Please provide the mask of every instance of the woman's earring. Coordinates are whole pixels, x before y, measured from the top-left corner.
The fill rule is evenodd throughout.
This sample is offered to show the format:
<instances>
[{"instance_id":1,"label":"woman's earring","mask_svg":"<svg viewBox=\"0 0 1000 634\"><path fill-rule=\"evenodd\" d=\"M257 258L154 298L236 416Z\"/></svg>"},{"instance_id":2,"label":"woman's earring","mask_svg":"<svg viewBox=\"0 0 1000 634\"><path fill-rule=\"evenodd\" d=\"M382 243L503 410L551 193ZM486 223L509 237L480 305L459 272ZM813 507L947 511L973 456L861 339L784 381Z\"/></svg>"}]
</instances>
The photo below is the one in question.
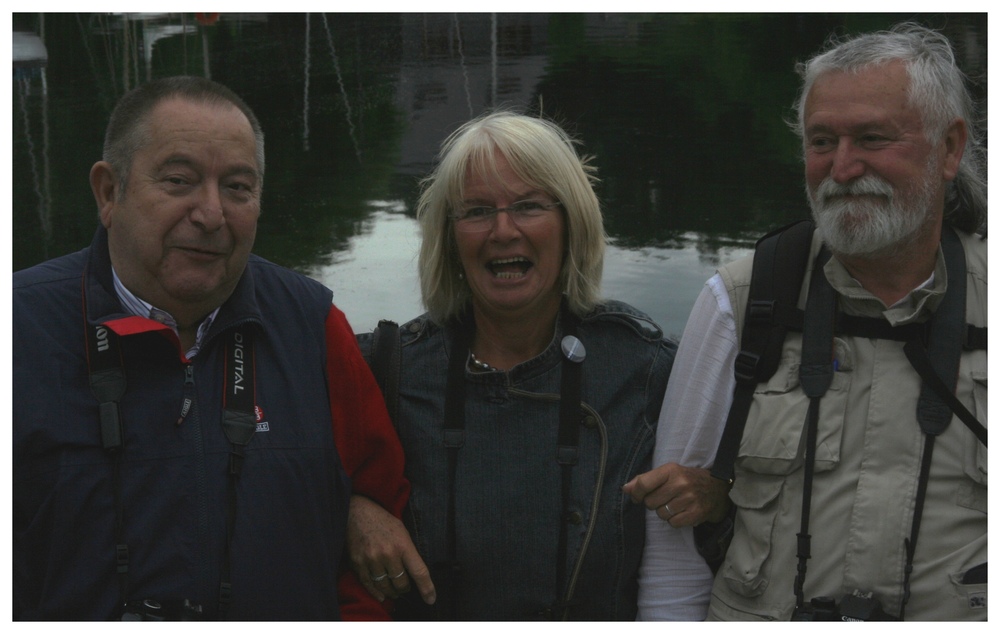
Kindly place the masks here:
<instances>
[{"instance_id":1,"label":"woman's earring","mask_svg":"<svg viewBox=\"0 0 1000 634\"><path fill-rule=\"evenodd\" d=\"M464 280L465 276L464 273L465 272L460 270L458 273L458 277L460 280Z\"/></svg>"}]
</instances>

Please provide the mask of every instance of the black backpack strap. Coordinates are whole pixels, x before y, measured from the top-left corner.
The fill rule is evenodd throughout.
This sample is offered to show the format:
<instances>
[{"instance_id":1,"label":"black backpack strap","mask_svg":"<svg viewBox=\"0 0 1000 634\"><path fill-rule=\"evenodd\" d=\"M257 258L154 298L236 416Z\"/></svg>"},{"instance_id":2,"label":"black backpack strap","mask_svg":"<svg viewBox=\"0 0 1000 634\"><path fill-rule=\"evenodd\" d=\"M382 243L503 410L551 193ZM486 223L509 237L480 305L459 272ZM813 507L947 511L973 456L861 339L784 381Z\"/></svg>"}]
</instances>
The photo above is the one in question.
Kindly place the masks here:
<instances>
[{"instance_id":1,"label":"black backpack strap","mask_svg":"<svg viewBox=\"0 0 1000 634\"><path fill-rule=\"evenodd\" d=\"M734 465L756 385L770 378L778 368L786 332L790 327L801 326L802 313L797 307L799 294L808 261L814 225L809 219L781 228L766 235L756 243L751 281L741 340L741 349L737 356L735 366L736 386L733 400L711 474L730 483L734 476Z\"/></svg>"},{"instance_id":2,"label":"black backpack strap","mask_svg":"<svg viewBox=\"0 0 1000 634\"><path fill-rule=\"evenodd\" d=\"M401 357L401 349L399 327L395 322L388 320L380 320L374 333L371 358L368 363L382 394L391 420L395 423L397 418Z\"/></svg>"},{"instance_id":3,"label":"black backpack strap","mask_svg":"<svg viewBox=\"0 0 1000 634\"><path fill-rule=\"evenodd\" d=\"M798 297L809 256L814 225L811 221L805 220L775 230L762 237L756 244L751 280L741 339L741 349L735 361L736 388L724 431L715 458L712 475L731 484L734 477L734 465L757 383L768 380L777 370L786 333L791 328L802 330L803 312L797 308ZM725 558L734 528L735 507L731 506L726 517L718 523L705 522L694 528L697 549L715 574Z\"/></svg>"},{"instance_id":4,"label":"black backpack strap","mask_svg":"<svg viewBox=\"0 0 1000 634\"><path fill-rule=\"evenodd\" d=\"M917 407L917 417L923 431L932 436L940 435L948 426L954 413L970 429L985 446L987 441L987 429L954 395L960 364L962 349L976 349L981 344L984 350L986 343L986 327L972 327L966 323L966 262L962 244L952 228L947 226L942 231L941 244L948 276L948 291L932 318L925 349L923 341L913 338L906 343L904 350L908 360L923 380Z\"/></svg>"},{"instance_id":5,"label":"black backpack strap","mask_svg":"<svg viewBox=\"0 0 1000 634\"><path fill-rule=\"evenodd\" d=\"M963 345L964 349L969 350L987 350L987 327L980 327L967 325Z\"/></svg>"},{"instance_id":6,"label":"black backpack strap","mask_svg":"<svg viewBox=\"0 0 1000 634\"><path fill-rule=\"evenodd\" d=\"M946 225L942 228L941 245L948 277L948 290L933 316L929 339L926 343L926 354L932 361L937 377L944 383L948 393L953 394L959 373L962 345L967 337L966 318L966 263L964 250L960 240L952 228ZM923 432L935 436L940 435L950 423L953 412L947 401L938 395L925 377L917 404L917 417ZM911 353L906 356L911 359L917 345L911 345Z\"/></svg>"}]
</instances>

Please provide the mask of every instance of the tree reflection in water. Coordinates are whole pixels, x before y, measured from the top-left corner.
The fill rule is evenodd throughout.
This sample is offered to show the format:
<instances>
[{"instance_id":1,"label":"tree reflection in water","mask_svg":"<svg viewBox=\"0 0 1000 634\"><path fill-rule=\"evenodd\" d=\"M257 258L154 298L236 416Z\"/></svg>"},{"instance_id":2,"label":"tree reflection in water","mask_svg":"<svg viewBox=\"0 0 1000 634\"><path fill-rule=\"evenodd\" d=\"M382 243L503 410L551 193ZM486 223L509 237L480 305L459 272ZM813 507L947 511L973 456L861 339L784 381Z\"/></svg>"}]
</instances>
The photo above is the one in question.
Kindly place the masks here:
<instances>
[{"instance_id":1,"label":"tree reflection in water","mask_svg":"<svg viewBox=\"0 0 1000 634\"><path fill-rule=\"evenodd\" d=\"M151 78L177 74L204 74L231 87L255 109L266 132L268 165L256 252L329 284L356 329L371 329L380 316L403 320L420 312L415 270L417 228L412 219L418 180L430 170L440 141L461 122L490 108L506 107L546 114L576 134L599 170L601 198L611 241L605 275L605 293L647 310L669 333L680 334L694 296L717 264L742 254L766 230L806 215L798 143L785 124L798 85L793 65L819 48L830 33L880 29L913 15L852 14L222 14L213 21L186 14L13 14L14 28L43 40L48 57L43 66L24 64L15 69L12 129L14 270L88 245L96 223L96 211L86 178L91 164L100 157L103 130L113 104L125 90ZM986 97L986 14L934 14L915 17L946 32L958 48L960 63Z\"/></svg>"}]
</instances>

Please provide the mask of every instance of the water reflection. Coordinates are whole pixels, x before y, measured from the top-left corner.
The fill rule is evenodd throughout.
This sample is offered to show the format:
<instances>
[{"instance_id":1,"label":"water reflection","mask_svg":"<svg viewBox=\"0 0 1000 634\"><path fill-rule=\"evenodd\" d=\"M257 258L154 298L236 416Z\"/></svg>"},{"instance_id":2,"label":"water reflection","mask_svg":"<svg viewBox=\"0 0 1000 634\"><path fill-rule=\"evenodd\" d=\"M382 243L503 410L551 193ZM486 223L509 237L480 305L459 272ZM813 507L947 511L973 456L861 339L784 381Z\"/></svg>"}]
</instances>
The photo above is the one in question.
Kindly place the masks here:
<instances>
[{"instance_id":1,"label":"water reflection","mask_svg":"<svg viewBox=\"0 0 1000 634\"><path fill-rule=\"evenodd\" d=\"M211 19L185 14L13 14L14 28L38 39L48 51L42 71L15 73L12 144L14 269L88 245L97 219L86 176L101 151L103 129L114 102L125 90L152 77L199 73L229 85L255 108L267 135L268 172L256 252L329 283L356 328L371 328L380 316L404 320L420 312L414 267L417 233L413 217L417 180L428 172L441 139L470 117L500 105L547 114L576 134L600 171L599 190L613 244L608 254L604 292L648 310L670 333L680 333L694 294L717 263L743 253L753 236L805 214L797 143L784 124L797 87L793 64L817 49L831 32L882 29L904 16L872 14L224 14ZM959 49L961 63L986 95L986 14L919 15L928 25L943 28Z\"/></svg>"},{"instance_id":2,"label":"water reflection","mask_svg":"<svg viewBox=\"0 0 1000 634\"><path fill-rule=\"evenodd\" d=\"M416 221L405 213L406 207L402 201L377 201L369 203L373 211L363 224L360 231L330 263L305 270L306 274L322 282L334 291L334 301L345 313L355 331L372 330L380 319L390 319L402 323L423 312L420 301L417 261L419 239Z\"/></svg>"},{"instance_id":3,"label":"water reflection","mask_svg":"<svg viewBox=\"0 0 1000 634\"><path fill-rule=\"evenodd\" d=\"M44 72L44 66L41 70L42 107L40 116L42 129L41 134L40 147L36 147L35 139L31 136L26 137L27 158L31 174L31 186L37 202L37 217L42 236L42 253L47 254L52 241L52 233L50 164L47 159L49 152L50 129L48 123L49 119L47 115L48 105ZM34 89L28 77L21 77L16 79L17 108L14 116L20 116L25 129L31 129L31 114L27 105L28 98Z\"/></svg>"},{"instance_id":4,"label":"water reflection","mask_svg":"<svg viewBox=\"0 0 1000 634\"><path fill-rule=\"evenodd\" d=\"M321 14L322 21L332 61L345 110L345 116L348 128L348 133L350 138L359 162L361 161L361 152L356 138L349 96L345 88L343 77L326 14Z\"/></svg>"},{"instance_id":5,"label":"water reflection","mask_svg":"<svg viewBox=\"0 0 1000 634\"><path fill-rule=\"evenodd\" d=\"M40 90L40 109L41 131L39 145L33 135L25 137L28 168L31 174L31 186L36 202L37 223L41 233L41 249L43 254L48 254L52 240L51 191L50 169L48 160L50 133L48 111L48 81L47 77L48 51L41 37L33 33L15 32L12 38L13 81L16 104L13 114L16 120L20 120L25 130L32 129L32 118L35 114L28 106L29 96Z\"/></svg>"}]
</instances>

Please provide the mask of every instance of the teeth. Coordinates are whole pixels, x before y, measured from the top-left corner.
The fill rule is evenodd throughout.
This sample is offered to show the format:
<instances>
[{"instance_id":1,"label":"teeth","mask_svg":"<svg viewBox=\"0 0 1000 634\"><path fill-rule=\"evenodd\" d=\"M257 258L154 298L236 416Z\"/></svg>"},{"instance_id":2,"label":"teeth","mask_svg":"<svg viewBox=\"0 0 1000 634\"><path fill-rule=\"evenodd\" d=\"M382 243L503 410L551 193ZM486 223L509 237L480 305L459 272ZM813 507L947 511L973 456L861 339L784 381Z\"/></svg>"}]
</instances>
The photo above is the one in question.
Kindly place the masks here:
<instances>
[{"instance_id":1,"label":"teeth","mask_svg":"<svg viewBox=\"0 0 1000 634\"><path fill-rule=\"evenodd\" d=\"M488 265L494 276L499 279L514 279L524 277L526 269L531 266L531 261L522 256L515 256L513 257L498 259L490 261ZM525 264L524 270L502 271L496 269L513 264Z\"/></svg>"}]
</instances>

